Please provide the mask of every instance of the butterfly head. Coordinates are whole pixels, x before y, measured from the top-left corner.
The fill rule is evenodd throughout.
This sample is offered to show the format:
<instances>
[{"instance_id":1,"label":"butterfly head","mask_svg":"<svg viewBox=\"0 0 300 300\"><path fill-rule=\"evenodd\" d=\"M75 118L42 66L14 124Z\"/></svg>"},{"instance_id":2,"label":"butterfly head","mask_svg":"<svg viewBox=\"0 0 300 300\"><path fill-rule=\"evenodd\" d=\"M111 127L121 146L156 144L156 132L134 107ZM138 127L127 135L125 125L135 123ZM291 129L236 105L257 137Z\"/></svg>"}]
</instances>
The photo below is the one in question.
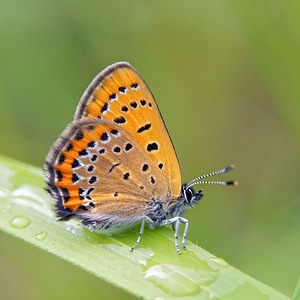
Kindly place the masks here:
<instances>
[{"instance_id":1,"label":"butterfly head","mask_svg":"<svg viewBox=\"0 0 300 300\"><path fill-rule=\"evenodd\" d=\"M239 184L235 181L202 181L202 179L220 174L226 173L231 170L233 169L233 165L231 165L219 171L213 172L196 178L189 183L188 184L184 184L182 185L181 198L183 199L183 203L189 207L193 207L193 204L197 204L202 198L204 196L202 192L203 190L201 189L197 192L194 191L193 187L194 185L203 184L209 184L230 185L235 185Z\"/></svg>"},{"instance_id":2,"label":"butterfly head","mask_svg":"<svg viewBox=\"0 0 300 300\"><path fill-rule=\"evenodd\" d=\"M196 204L201 200L204 195L202 192L203 190L201 189L197 192L195 192L193 188L188 186L187 184L183 184L182 187L182 192L183 203L188 206L192 208L194 204Z\"/></svg>"}]
</instances>

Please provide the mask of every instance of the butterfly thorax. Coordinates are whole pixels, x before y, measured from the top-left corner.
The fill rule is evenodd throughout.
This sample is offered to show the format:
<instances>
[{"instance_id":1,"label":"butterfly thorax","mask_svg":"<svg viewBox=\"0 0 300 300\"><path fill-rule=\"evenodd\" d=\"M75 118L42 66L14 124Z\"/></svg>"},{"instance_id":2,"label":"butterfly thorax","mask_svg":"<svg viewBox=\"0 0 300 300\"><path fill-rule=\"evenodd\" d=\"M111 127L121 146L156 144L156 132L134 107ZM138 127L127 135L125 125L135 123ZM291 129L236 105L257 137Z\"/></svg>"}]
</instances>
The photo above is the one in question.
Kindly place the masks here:
<instances>
[{"instance_id":1,"label":"butterfly thorax","mask_svg":"<svg viewBox=\"0 0 300 300\"><path fill-rule=\"evenodd\" d=\"M160 224L163 221L175 217L179 217L183 215L188 208L193 208L193 205L198 203L203 196L202 191L203 190L199 190L196 194L192 188L187 188L185 183L184 185L183 183L181 193L179 197L175 199L170 199L166 201L162 201L153 199L148 205L147 211L152 211L145 215L152 221L151 228L153 228Z\"/></svg>"}]
</instances>

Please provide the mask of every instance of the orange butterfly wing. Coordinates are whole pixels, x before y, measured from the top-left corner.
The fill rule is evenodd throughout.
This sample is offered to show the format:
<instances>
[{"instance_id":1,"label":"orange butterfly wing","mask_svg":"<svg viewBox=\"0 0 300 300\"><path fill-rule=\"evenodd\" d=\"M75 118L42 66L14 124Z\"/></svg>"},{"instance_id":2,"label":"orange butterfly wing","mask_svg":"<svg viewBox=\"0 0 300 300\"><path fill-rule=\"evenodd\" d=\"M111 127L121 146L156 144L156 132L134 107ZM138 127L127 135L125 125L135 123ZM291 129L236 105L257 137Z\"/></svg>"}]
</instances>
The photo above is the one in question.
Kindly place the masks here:
<instances>
[{"instance_id":1,"label":"orange butterfly wing","mask_svg":"<svg viewBox=\"0 0 300 300\"><path fill-rule=\"evenodd\" d=\"M92 222L94 221L102 227L116 225L124 222L128 224L137 222L146 215L150 215L156 211L156 200L169 199L168 186L167 180L157 165L127 131L112 122L95 119L84 119L70 124L53 145L46 159L45 166L45 178L50 192L57 201L57 212L62 217L68 217L70 211L76 211L79 207L83 208L76 212L76 216L82 217L88 227L93 228ZM89 205L89 212L83 209Z\"/></svg>"},{"instance_id":2,"label":"orange butterfly wing","mask_svg":"<svg viewBox=\"0 0 300 300\"><path fill-rule=\"evenodd\" d=\"M180 196L181 190L181 177L180 168L174 148L152 93L141 76L129 63L123 62L119 62L109 66L97 75L85 91L77 107L74 120L98 118L113 122L126 130L149 155L157 164L167 179L169 187L169 191L168 195L170 199L176 199Z\"/></svg>"}]
</instances>

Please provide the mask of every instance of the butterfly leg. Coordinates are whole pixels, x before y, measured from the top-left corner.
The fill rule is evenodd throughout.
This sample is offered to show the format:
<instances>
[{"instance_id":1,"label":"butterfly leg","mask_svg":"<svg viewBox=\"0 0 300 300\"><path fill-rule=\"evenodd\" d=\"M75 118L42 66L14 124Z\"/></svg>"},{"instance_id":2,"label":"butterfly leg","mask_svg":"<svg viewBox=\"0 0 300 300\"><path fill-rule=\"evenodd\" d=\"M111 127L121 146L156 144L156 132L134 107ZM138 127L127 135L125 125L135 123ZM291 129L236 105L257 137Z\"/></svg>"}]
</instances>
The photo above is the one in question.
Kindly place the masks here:
<instances>
[{"instance_id":1,"label":"butterfly leg","mask_svg":"<svg viewBox=\"0 0 300 300\"><path fill-rule=\"evenodd\" d=\"M144 232L144 228L146 219L145 216L142 220L140 231L138 238L135 244L131 247L130 251L132 251L136 248L139 243Z\"/></svg>"},{"instance_id":2,"label":"butterfly leg","mask_svg":"<svg viewBox=\"0 0 300 300\"><path fill-rule=\"evenodd\" d=\"M180 226L181 223L179 217L176 221L175 232L175 246L176 250L180 255L181 253L181 252L178 245L178 238L179 234Z\"/></svg>"},{"instance_id":3,"label":"butterfly leg","mask_svg":"<svg viewBox=\"0 0 300 300\"><path fill-rule=\"evenodd\" d=\"M185 221L185 227L183 235L182 244L183 248L186 249L185 241L186 239L189 227L189 223L188 220L185 219L186 223Z\"/></svg>"},{"instance_id":4,"label":"butterfly leg","mask_svg":"<svg viewBox=\"0 0 300 300\"><path fill-rule=\"evenodd\" d=\"M175 246L176 250L180 255L181 253L181 252L178 245L178 238L180 229L180 225L181 223L185 223L185 229L183 234L182 245L184 249L186 249L185 242L186 237L187 235L189 222L187 219L180 217L173 217L173 218L166 220L162 221L160 225L161 226L167 225L170 224L175 224Z\"/></svg>"}]
</instances>

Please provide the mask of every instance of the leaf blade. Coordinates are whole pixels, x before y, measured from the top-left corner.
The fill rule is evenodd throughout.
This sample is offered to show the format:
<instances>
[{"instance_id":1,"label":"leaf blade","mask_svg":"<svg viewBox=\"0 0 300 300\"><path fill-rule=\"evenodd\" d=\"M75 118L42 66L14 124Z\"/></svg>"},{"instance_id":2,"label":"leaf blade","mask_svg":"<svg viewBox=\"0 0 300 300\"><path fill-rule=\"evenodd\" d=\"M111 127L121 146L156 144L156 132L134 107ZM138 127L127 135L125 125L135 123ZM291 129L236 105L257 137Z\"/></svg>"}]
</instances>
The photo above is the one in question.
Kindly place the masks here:
<instances>
[{"instance_id":1,"label":"leaf blade","mask_svg":"<svg viewBox=\"0 0 300 300\"><path fill-rule=\"evenodd\" d=\"M201 299L212 297L219 299L254 299L288 299L285 296L228 265L225 261L212 255L191 242L187 243L188 250L178 255L174 247L173 232L167 228L159 228L154 231L146 230L139 248L132 253L129 250L138 235L138 228L128 230L119 235L106 236L90 232L77 221L58 222L52 210L53 201L42 188L43 184L42 171L37 168L5 158L0 156L0 209L2 213L0 220L0 228L5 231L53 254L58 256L131 293L150 299L157 297L167 298L190 297Z\"/></svg>"}]
</instances>

